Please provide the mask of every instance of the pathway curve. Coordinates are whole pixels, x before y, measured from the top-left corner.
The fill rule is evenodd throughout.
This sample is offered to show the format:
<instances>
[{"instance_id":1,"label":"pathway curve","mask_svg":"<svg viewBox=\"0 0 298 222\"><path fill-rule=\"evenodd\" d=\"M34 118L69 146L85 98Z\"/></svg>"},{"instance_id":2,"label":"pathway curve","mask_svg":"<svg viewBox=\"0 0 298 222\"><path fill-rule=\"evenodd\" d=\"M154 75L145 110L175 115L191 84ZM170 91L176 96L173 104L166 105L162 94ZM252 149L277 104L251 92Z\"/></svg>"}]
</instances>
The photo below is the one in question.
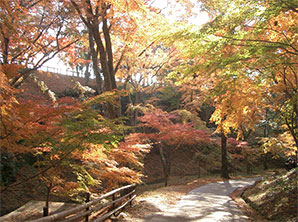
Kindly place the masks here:
<instances>
[{"instance_id":1,"label":"pathway curve","mask_svg":"<svg viewBox=\"0 0 298 222\"><path fill-rule=\"evenodd\" d=\"M202 186L191 191L186 195L179 200L170 211L166 212L159 212L152 215L146 218L145 222L217 222L244 222L248 219L241 211L233 200L229 196L235 189L246 186L254 184L254 182L262 178L248 178L250 179L234 180L229 180L229 181L213 183Z\"/></svg>"}]
</instances>

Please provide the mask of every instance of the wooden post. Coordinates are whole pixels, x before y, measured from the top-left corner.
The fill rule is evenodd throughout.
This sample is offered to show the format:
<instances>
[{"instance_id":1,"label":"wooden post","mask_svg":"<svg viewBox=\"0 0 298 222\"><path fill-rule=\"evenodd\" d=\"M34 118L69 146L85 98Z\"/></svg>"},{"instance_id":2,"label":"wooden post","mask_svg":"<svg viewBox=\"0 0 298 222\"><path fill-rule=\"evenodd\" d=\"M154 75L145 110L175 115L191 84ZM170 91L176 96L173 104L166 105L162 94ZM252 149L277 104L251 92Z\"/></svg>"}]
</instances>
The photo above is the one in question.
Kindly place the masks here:
<instances>
[{"instance_id":1,"label":"wooden post","mask_svg":"<svg viewBox=\"0 0 298 222\"><path fill-rule=\"evenodd\" d=\"M129 192L132 192L135 188L135 186L130 189L129 188ZM129 199L131 199L133 195L132 193L130 196L129 194ZM132 207L132 199L129 204L130 204L130 207Z\"/></svg>"},{"instance_id":2,"label":"wooden post","mask_svg":"<svg viewBox=\"0 0 298 222\"><path fill-rule=\"evenodd\" d=\"M86 195L86 202L87 204L90 200L90 195L89 191ZM85 221L88 222L89 220L89 215L88 213L85 217ZM89 209L89 207L87 207L86 210L87 212Z\"/></svg>"},{"instance_id":3,"label":"wooden post","mask_svg":"<svg viewBox=\"0 0 298 222\"><path fill-rule=\"evenodd\" d=\"M114 202L112 205L113 211L116 207L115 203ZM112 201L115 201L115 194L113 194L112 197ZM116 216L115 212L114 215L115 216Z\"/></svg>"},{"instance_id":4,"label":"wooden post","mask_svg":"<svg viewBox=\"0 0 298 222\"><path fill-rule=\"evenodd\" d=\"M129 199L131 199L133 195L131 193L129 196ZM132 207L132 199L130 202L130 207Z\"/></svg>"},{"instance_id":5,"label":"wooden post","mask_svg":"<svg viewBox=\"0 0 298 222\"><path fill-rule=\"evenodd\" d=\"M112 201L116 200L115 199L115 194L113 194L112 197ZM115 209L115 203L112 204L113 209Z\"/></svg>"}]
</instances>

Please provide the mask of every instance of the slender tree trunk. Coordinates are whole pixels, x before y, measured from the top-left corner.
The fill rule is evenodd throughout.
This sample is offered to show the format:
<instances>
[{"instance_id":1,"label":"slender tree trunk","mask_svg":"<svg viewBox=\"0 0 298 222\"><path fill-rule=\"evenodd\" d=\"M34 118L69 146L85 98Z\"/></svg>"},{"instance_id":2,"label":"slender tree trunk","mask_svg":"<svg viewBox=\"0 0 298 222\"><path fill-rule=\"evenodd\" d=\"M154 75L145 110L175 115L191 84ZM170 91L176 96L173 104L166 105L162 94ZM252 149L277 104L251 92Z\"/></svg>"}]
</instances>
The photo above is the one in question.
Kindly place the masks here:
<instances>
[{"instance_id":1,"label":"slender tree trunk","mask_svg":"<svg viewBox=\"0 0 298 222\"><path fill-rule=\"evenodd\" d=\"M9 38L5 37L3 39L2 49L3 51L2 55L3 59L3 64L8 64L8 56L9 42Z\"/></svg>"},{"instance_id":2,"label":"slender tree trunk","mask_svg":"<svg viewBox=\"0 0 298 222\"><path fill-rule=\"evenodd\" d=\"M251 165L248 160L247 162L246 160L246 173L249 174L251 173Z\"/></svg>"},{"instance_id":3,"label":"slender tree trunk","mask_svg":"<svg viewBox=\"0 0 298 222\"><path fill-rule=\"evenodd\" d=\"M167 163L167 170L166 168L167 172L167 175L170 176L171 170L171 154L169 151L166 157Z\"/></svg>"},{"instance_id":4,"label":"slender tree trunk","mask_svg":"<svg viewBox=\"0 0 298 222\"><path fill-rule=\"evenodd\" d=\"M200 158L198 161L199 170L198 168L199 179L201 176L201 168L200 164L201 166L200 162Z\"/></svg>"},{"instance_id":5,"label":"slender tree trunk","mask_svg":"<svg viewBox=\"0 0 298 222\"><path fill-rule=\"evenodd\" d=\"M50 196L51 190L53 187L51 183L49 186L46 186L47 190L46 199L44 211L44 215L47 216L45 215L49 215L49 206Z\"/></svg>"},{"instance_id":6,"label":"slender tree trunk","mask_svg":"<svg viewBox=\"0 0 298 222\"><path fill-rule=\"evenodd\" d=\"M167 162L165 157L163 148L161 144L159 144L158 147L159 147L159 151L162 165L163 168L164 176L165 188L168 184L168 178L169 174L168 176L167 166Z\"/></svg>"},{"instance_id":7,"label":"slender tree trunk","mask_svg":"<svg viewBox=\"0 0 298 222\"><path fill-rule=\"evenodd\" d=\"M84 84L87 85L88 85L90 77L90 73L89 68L90 63L87 63L85 66L86 69L84 75ZM90 55L89 58L86 59L90 59Z\"/></svg>"},{"instance_id":8,"label":"slender tree trunk","mask_svg":"<svg viewBox=\"0 0 298 222\"><path fill-rule=\"evenodd\" d=\"M85 64L85 68L84 79L84 84L87 85L88 85L90 77L90 69L89 71L90 62L89 62ZM89 43L89 48L88 53L86 59L90 61L91 57L91 50L90 45ZM90 39L90 34L89 37Z\"/></svg>"},{"instance_id":9,"label":"slender tree trunk","mask_svg":"<svg viewBox=\"0 0 298 222\"><path fill-rule=\"evenodd\" d=\"M227 138L222 132L221 139L221 158L222 162L221 169L221 177L227 179L229 179L230 178L228 174L228 170L227 153Z\"/></svg>"},{"instance_id":10,"label":"slender tree trunk","mask_svg":"<svg viewBox=\"0 0 298 222\"><path fill-rule=\"evenodd\" d=\"M98 66L98 53L95 49L94 40L93 35L90 29L88 29L89 37L89 44L91 55L92 61L92 65L94 73L96 78L97 92L99 94L101 94L103 90L102 87L102 78L100 72L100 70Z\"/></svg>"},{"instance_id":11,"label":"slender tree trunk","mask_svg":"<svg viewBox=\"0 0 298 222\"><path fill-rule=\"evenodd\" d=\"M108 64L107 52L104 46L99 32L98 27L93 27L92 31L95 41L96 44L99 51L100 58L100 62L102 70L104 77L104 85L105 91L110 91L117 88L116 86L115 77L111 77L111 75L114 75L112 71L112 74L109 69ZM112 119L116 118L117 116L117 112L114 107L111 103L107 103L107 116Z\"/></svg>"},{"instance_id":12,"label":"slender tree trunk","mask_svg":"<svg viewBox=\"0 0 298 222\"><path fill-rule=\"evenodd\" d=\"M79 73L79 68L80 67L76 66L76 76L79 77L80 76Z\"/></svg>"},{"instance_id":13,"label":"slender tree trunk","mask_svg":"<svg viewBox=\"0 0 298 222\"><path fill-rule=\"evenodd\" d=\"M110 91L113 89L112 86L109 69L108 68L107 53L102 41L98 28L93 26L92 29L92 33L99 52L99 57L103 75L104 76L104 80L105 86L104 84L105 91Z\"/></svg>"},{"instance_id":14,"label":"slender tree trunk","mask_svg":"<svg viewBox=\"0 0 298 222\"><path fill-rule=\"evenodd\" d=\"M264 154L260 157L263 157L261 159L263 164L263 168L264 170L268 170L267 158L266 155L268 154Z\"/></svg>"},{"instance_id":15,"label":"slender tree trunk","mask_svg":"<svg viewBox=\"0 0 298 222\"><path fill-rule=\"evenodd\" d=\"M103 32L105 41L105 48L107 55L107 60L108 72L110 80L111 85L111 89L116 89L117 87L115 77L115 71L114 69L112 45L110 35L108 24L107 25L106 12L102 17L103 24L102 27Z\"/></svg>"}]
</instances>

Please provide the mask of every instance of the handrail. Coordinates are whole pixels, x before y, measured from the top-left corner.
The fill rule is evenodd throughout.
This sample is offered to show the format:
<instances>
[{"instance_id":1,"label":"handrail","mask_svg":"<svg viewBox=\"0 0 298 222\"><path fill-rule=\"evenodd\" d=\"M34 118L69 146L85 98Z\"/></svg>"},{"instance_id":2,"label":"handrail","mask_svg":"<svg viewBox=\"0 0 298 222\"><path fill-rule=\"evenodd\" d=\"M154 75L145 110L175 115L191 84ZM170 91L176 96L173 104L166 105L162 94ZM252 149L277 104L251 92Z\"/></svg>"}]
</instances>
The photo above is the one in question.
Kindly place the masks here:
<instances>
[{"instance_id":1,"label":"handrail","mask_svg":"<svg viewBox=\"0 0 298 222\"><path fill-rule=\"evenodd\" d=\"M133 191L115 200L104 204L100 204L100 205L85 212L78 215L76 215L66 219L67 220L63 220L63 222L67 222L72 221L76 219L80 218L84 216L89 215L93 212L98 211L105 207L109 206L115 203L119 202L129 196L133 194L135 192L133 189Z\"/></svg>"},{"instance_id":2,"label":"handrail","mask_svg":"<svg viewBox=\"0 0 298 222\"><path fill-rule=\"evenodd\" d=\"M116 189L109 192L103 195L98 198L68 210L67 210L51 215L45 217L30 221L31 222L49 222L56 221L60 219L59 221L67 216L69 216L81 211L84 210L92 205L98 204L100 201L116 193L130 188L135 188L131 192L117 199L104 204L101 204L92 209L82 213L78 215L75 215L69 218L65 219L65 221L71 221L80 218L84 216L89 215L93 212L97 211L103 208L104 207L111 205L120 201L124 199L129 196L130 196L131 197L126 203L122 208L126 205L126 204L130 202L135 198L132 198L131 196L135 191L136 184L130 184L132 185L127 185ZM120 208L118 207L116 211L114 212L117 212ZM114 211L115 209L111 210ZM110 212L106 213L109 214Z\"/></svg>"},{"instance_id":3,"label":"handrail","mask_svg":"<svg viewBox=\"0 0 298 222\"><path fill-rule=\"evenodd\" d=\"M117 208L100 217L101 218L98 218L92 222L99 222L104 220L108 218L113 214L123 208L137 196L135 195L133 196L127 201Z\"/></svg>"},{"instance_id":4,"label":"handrail","mask_svg":"<svg viewBox=\"0 0 298 222\"><path fill-rule=\"evenodd\" d=\"M83 75L83 73L81 72L77 73L75 70L63 67L62 68L60 67L46 66L42 66L37 70L45 72L49 72L61 75L73 76L77 76L77 74Z\"/></svg>"}]
</instances>

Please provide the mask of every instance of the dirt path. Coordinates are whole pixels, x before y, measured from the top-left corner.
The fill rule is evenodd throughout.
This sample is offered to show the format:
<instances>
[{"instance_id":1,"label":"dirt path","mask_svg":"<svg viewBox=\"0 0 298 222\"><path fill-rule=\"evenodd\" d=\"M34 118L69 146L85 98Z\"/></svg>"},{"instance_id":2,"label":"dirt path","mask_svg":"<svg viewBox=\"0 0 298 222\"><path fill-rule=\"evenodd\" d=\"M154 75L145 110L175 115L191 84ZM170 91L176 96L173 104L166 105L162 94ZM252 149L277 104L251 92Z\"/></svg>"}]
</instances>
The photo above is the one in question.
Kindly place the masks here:
<instances>
[{"instance_id":1,"label":"dirt path","mask_svg":"<svg viewBox=\"0 0 298 222\"><path fill-rule=\"evenodd\" d=\"M230 221L241 222L247 221L248 218L244 215L234 202L229 196L235 189L246 186L251 185L257 180L262 178L248 178L250 179L232 180L208 184L195 189L190 192L186 195L181 198L172 208L165 212L158 212L146 217L144 221L147 222L194 222L201 221L199 222Z\"/></svg>"}]
</instances>

